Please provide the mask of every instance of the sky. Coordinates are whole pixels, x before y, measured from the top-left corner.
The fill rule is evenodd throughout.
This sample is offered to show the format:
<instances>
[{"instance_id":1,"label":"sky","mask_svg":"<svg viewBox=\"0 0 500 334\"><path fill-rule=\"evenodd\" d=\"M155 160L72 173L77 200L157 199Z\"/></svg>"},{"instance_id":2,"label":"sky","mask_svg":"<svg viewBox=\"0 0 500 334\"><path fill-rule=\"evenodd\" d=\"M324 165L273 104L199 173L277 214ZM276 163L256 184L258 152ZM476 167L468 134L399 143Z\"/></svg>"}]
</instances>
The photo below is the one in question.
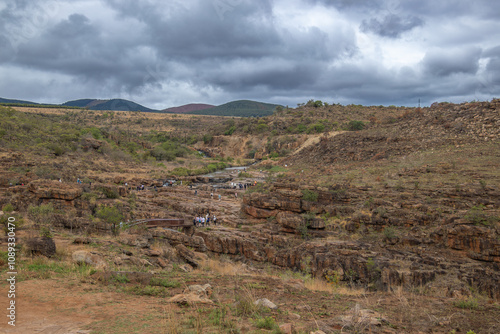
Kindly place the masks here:
<instances>
[{"instance_id":1,"label":"sky","mask_svg":"<svg viewBox=\"0 0 500 334\"><path fill-rule=\"evenodd\" d=\"M0 0L0 97L46 103L59 103L82 98L119 98L128 99L155 110L191 103L222 104L233 100L248 99L294 107L311 99L332 103L348 104L417 106L420 100L423 106L436 102L462 102L500 98L500 1L482 0L381 0L167 0Z\"/></svg>"}]
</instances>

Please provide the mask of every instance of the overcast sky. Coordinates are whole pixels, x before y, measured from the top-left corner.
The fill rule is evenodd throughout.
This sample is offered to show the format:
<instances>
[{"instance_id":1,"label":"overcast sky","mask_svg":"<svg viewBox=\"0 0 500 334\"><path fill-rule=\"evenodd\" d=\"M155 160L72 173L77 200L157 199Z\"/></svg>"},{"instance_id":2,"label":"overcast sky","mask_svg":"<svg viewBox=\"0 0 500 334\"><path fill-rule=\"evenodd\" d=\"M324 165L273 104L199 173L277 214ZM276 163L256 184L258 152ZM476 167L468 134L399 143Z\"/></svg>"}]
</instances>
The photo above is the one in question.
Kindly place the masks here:
<instances>
[{"instance_id":1,"label":"overcast sky","mask_svg":"<svg viewBox=\"0 0 500 334\"><path fill-rule=\"evenodd\" d=\"M416 106L420 97L423 106L438 101L461 102L473 100L489 100L500 95L500 0L390 0L386 1L364 0L117 0L0 0L0 97L54 103L83 98L120 98L129 99L151 108L160 109L194 102L220 104L234 100L245 99L295 106L310 99L318 99L331 103L377 105L399 105Z\"/></svg>"}]
</instances>

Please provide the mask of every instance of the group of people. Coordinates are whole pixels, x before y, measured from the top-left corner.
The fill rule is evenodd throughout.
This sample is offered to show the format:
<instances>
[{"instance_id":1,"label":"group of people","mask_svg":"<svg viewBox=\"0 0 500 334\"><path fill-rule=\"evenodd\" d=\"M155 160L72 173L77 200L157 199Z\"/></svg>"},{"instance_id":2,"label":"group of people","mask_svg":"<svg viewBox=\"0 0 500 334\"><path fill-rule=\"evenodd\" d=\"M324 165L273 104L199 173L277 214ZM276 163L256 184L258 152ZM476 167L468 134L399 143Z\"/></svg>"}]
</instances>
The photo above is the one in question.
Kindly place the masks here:
<instances>
[{"instance_id":1,"label":"group of people","mask_svg":"<svg viewBox=\"0 0 500 334\"><path fill-rule=\"evenodd\" d=\"M231 188L236 189L246 189L252 184L244 183L235 183L231 182Z\"/></svg>"},{"instance_id":2,"label":"group of people","mask_svg":"<svg viewBox=\"0 0 500 334\"><path fill-rule=\"evenodd\" d=\"M209 213L204 216L198 216L193 219L193 225L196 226L209 226L211 222L215 225L217 225L217 219L215 215L214 214L211 218Z\"/></svg>"}]
</instances>

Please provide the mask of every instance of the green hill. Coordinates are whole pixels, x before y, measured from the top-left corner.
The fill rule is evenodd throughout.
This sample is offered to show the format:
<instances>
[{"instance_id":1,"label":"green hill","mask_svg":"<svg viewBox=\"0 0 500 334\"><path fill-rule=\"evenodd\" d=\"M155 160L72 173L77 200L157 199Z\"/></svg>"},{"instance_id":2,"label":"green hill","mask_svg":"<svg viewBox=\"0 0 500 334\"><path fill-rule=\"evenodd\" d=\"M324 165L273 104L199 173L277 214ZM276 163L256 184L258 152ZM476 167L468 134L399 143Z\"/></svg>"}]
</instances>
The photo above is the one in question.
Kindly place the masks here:
<instances>
[{"instance_id":1,"label":"green hill","mask_svg":"<svg viewBox=\"0 0 500 334\"><path fill-rule=\"evenodd\" d=\"M226 116L251 117L259 117L271 115L273 114L273 112L278 105L259 102L247 100L239 100L230 102L211 108L195 111L189 112L189 114L207 115Z\"/></svg>"},{"instance_id":2,"label":"green hill","mask_svg":"<svg viewBox=\"0 0 500 334\"><path fill-rule=\"evenodd\" d=\"M64 106L71 106L84 108L94 101L97 101L94 99L78 99L80 100L69 101L62 104Z\"/></svg>"},{"instance_id":3,"label":"green hill","mask_svg":"<svg viewBox=\"0 0 500 334\"><path fill-rule=\"evenodd\" d=\"M29 101L25 101L21 100L10 99L0 98L0 103L3 104L31 104L29 105L39 104L34 102Z\"/></svg>"},{"instance_id":4,"label":"green hill","mask_svg":"<svg viewBox=\"0 0 500 334\"><path fill-rule=\"evenodd\" d=\"M99 99L81 99L77 100L69 101L63 104L63 106L70 106L86 108L92 110L101 110L124 111L132 111L153 112L157 112L157 110L151 109L131 101L123 99L97 100Z\"/></svg>"}]
</instances>

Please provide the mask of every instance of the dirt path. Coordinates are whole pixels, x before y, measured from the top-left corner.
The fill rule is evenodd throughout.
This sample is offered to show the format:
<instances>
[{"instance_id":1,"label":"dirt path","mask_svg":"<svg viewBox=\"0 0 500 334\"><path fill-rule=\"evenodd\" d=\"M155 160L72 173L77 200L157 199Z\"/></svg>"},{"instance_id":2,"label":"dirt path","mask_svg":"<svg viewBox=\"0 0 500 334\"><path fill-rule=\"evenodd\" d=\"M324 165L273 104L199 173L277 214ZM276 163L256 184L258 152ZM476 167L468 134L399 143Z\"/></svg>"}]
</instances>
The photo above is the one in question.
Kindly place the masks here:
<instances>
[{"instance_id":1,"label":"dirt path","mask_svg":"<svg viewBox=\"0 0 500 334\"><path fill-rule=\"evenodd\" d=\"M298 148L295 150L294 154L298 153L307 147L314 145L320 142L320 138L325 136L328 138L330 138L345 132L347 131L332 131L325 134L309 135L308 139Z\"/></svg>"},{"instance_id":2,"label":"dirt path","mask_svg":"<svg viewBox=\"0 0 500 334\"><path fill-rule=\"evenodd\" d=\"M77 312L78 316L75 317L74 311L81 309L83 305L87 305L90 301L88 296L82 296L79 292L80 288L76 288L71 295L67 294L67 288L63 288L60 284L55 281L49 280L31 280L17 283L16 288L17 292L16 327L11 327L3 318L0 324L0 333L18 333L29 334L33 333L56 334L82 334L91 332L81 329L86 325L96 319L83 312ZM6 287L2 285L1 296L7 296Z\"/></svg>"}]
</instances>

